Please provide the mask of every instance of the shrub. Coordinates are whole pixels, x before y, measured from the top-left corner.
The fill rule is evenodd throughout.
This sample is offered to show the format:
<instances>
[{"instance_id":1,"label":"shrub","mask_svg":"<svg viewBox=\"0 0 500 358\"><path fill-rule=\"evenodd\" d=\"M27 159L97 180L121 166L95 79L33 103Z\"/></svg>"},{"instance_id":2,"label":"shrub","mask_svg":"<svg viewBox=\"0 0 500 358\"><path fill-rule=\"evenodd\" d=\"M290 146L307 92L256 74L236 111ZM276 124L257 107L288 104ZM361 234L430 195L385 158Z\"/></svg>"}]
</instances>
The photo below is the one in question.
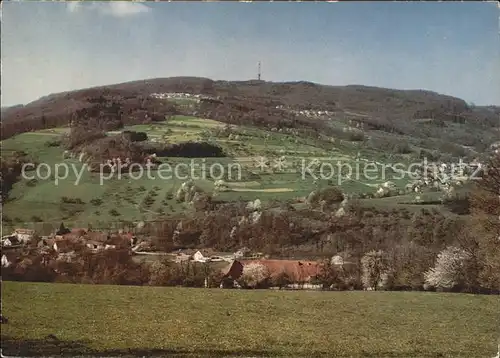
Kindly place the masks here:
<instances>
[{"instance_id":1,"label":"shrub","mask_svg":"<svg viewBox=\"0 0 500 358\"><path fill-rule=\"evenodd\" d=\"M365 140L365 136L363 132L359 131L350 132L348 137L350 141L363 141Z\"/></svg>"},{"instance_id":2,"label":"shrub","mask_svg":"<svg viewBox=\"0 0 500 358\"><path fill-rule=\"evenodd\" d=\"M98 206L102 205L103 201L103 200L99 198L95 198L90 200L90 203L95 206Z\"/></svg>"},{"instance_id":3,"label":"shrub","mask_svg":"<svg viewBox=\"0 0 500 358\"><path fill-rule=\"evenodd\" d=\"M68 204L86 204L79 198L72 198L64 196L62 197L61 198L61 203Z\"/></svg>"},{"instance_id":4,"label":"shrub","mask_svg":"<svg viewBox=\"0 0 500 358\"><path fill-rule=\"evenodd\" d=\"M109 214L112 216L116 217L122 215L115 209L111 209L110 211L109 209Z\"/></svg>"},{"instance_id":5,"label":"shrub","mask_svg":"<svg viewBox=\"0 0 500 358\"><path fill-rule=\"evenodd\" d=\"M47 142L46 141L46 146L49 147L57 147L61 146L62 143L61 140L51 140Z\"/></svg>"},{"instance_id":6,"label":"shrub","mask_svg":"<svg viewBox=\"0 0 500 358\"><path fill-rule=\"evenodd\" d=\"M148 137L146 133L144 132L126 131L122 131L123 135L128 139L133 142L137 142L144 141L148 140Z\"/></svg>"}]
</instances>

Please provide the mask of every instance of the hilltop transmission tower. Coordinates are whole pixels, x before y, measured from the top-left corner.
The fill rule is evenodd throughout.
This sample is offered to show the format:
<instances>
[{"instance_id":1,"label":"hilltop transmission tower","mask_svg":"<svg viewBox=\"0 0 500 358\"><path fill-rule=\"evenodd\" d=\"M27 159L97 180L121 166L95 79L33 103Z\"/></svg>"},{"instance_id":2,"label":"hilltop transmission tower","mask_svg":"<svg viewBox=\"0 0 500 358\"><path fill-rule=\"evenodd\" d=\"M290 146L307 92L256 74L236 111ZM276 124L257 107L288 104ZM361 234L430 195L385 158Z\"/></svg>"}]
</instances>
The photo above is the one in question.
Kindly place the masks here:
<instances>
[{"instance_id":1,"label":"hilltop transmission tower","mask_svg":"<svg viewBox=\"0 0 500 358\"><path fill-rule=\"evenodd\" d=\"M257 75L259 82L261 79L261 63L259 60L258 65L258 77Z\"/></svg>"}]
</instances>

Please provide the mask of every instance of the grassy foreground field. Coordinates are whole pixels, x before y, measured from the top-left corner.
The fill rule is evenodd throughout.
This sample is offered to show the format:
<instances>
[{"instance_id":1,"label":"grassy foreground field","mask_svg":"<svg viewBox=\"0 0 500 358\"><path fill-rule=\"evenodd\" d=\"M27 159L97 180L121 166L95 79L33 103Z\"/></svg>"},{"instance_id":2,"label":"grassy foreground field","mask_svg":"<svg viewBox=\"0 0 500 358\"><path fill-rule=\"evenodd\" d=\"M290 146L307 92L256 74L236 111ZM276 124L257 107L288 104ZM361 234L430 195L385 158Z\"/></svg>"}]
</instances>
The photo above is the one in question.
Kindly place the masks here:
<instances>
[{"instance_id":1,"label":"grassy foreground field","mask_svg":"<svg viewBox=\"0 0 500 358\"><path fill-rule=\"evenodd\" d=\"M497 349L499 298L494 296L398 292L327 292L253 291L151 287L106 286L4 282L2 289L2 312L10 321L2 326L3 355L16 356L39 355L128 355L195 356L218 357L224 356L351 357L491 357ZM53 334L57 339L46 338Z\"/></svg>"}]
</instances>

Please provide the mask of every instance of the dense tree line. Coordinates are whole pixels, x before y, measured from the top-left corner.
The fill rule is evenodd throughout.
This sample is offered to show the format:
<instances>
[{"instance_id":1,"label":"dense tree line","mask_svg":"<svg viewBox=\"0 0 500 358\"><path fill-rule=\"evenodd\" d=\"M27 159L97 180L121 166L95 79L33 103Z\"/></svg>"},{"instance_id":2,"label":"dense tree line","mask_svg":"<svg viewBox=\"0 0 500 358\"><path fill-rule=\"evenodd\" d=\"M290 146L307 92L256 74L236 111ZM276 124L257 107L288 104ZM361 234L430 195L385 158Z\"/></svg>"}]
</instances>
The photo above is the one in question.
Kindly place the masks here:
<instances>
[{"instance_id":1,"label":"dense tree line","mask_svg":"<svg viewBox=\"0 0 500 358\"><path fill-rule=\"evenodd\" d=\"M177 114L178 110L173 102L162 101L146 96L141 96L125 91L99 90L88 89L90 90L77 91L71 94L60 95L53 98L36 101L25 106L7 109L2 115L1 130L1 139L5 139L20 133L58 127L65 127L74 124L84 124L97 129L108 130L115 130L127 125L139 124L165 120L166 116Z\"/></svg>"},{"instance_id":2,"label":"dense tree line","mask_svg":"<svg viewBox=\"0 0 500 358\"><path fill-rule=\"evenodd\" d=\"M0 175L0 179L1 197L3 203L8 197L8 195L13 186L19 179L21 175L23 164L26 163L31 162L25 152L14 152L12 153L2 153L0 166L1 170Z\"/></svg>"}]
</instances>

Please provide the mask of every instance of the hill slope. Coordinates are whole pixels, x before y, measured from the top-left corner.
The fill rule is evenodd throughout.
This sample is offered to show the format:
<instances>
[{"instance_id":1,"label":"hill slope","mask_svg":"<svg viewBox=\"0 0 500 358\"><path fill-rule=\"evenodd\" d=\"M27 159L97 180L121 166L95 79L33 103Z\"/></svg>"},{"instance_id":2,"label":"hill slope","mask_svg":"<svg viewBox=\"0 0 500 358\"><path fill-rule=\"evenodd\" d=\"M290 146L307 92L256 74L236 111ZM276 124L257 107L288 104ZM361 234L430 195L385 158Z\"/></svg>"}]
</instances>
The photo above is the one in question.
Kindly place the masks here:
<instances>
[{"instance_id":1,"label":"hill slope","mask_svg":"<svg viewBox=\"0 0 500 358\"><path fill-rule=\"evenodd\" d=\"M239 178L225 178L229 187L216 195L221 201L248 200L254 199L301 202L312 191L323 185L338 185L347 193L355 195L373 194L385 181L394 180L396 196L377 200L380 205L404 205L414 200L414 195L404 188L412 182L412 178L397 179L384 165L392 163L411 164L424 158L449 162L463 158L466 162L481 158L499 135L498 107L470 107L463 100L426 91L411 90L405 91L362 86L327 86L305 82L277 83L258 81L230 82L191 77L173 77L131 82L49 95L29 104L5 109L2 122L2 149L5 156L14 153L26 155L29 161L55 166L59 162L70 164L79 172L84 165L74 153L72 158L66 156L62 139L69 132L68 123L84 123L102 131L107 138L101 144L125 130L142 132L147 135L147 152L158 154L159 161L173 165L193 160L155 149L167 144L184 144L188 142L204 142L219 147L226 157L216 159L202 153L197 160L209 164L239 165ZM138 180L112 178L101 183L97 176L85 171L75 186L76 173L56 181L53 175L46 180L21 180L13 186L4 209L12 225L34 221L46 221L58 223L62 220L80 221L85 227L87 222L133 221L151 219L188 210L174 198L185 179L153 180L146 178ZM312 176L304 174L304 168L315 159L330 163L333 169L329 178L318 181ZM360 175L359 165L349 177L336 164L345 163L353 167L358 164L375 163L379 174L374 180ZM198 187L207 192L213 192L216 178L209 176L195 180ZM421 200L436 203L443 193L431 190L421 195ZM259 168L255 160L261 156L266 158L265 168ZM282 156L286 161L282 169L275 167ZM103 158L110 153L103 148L92 148L100 151Z\"/></svg>"}]
</instances>

